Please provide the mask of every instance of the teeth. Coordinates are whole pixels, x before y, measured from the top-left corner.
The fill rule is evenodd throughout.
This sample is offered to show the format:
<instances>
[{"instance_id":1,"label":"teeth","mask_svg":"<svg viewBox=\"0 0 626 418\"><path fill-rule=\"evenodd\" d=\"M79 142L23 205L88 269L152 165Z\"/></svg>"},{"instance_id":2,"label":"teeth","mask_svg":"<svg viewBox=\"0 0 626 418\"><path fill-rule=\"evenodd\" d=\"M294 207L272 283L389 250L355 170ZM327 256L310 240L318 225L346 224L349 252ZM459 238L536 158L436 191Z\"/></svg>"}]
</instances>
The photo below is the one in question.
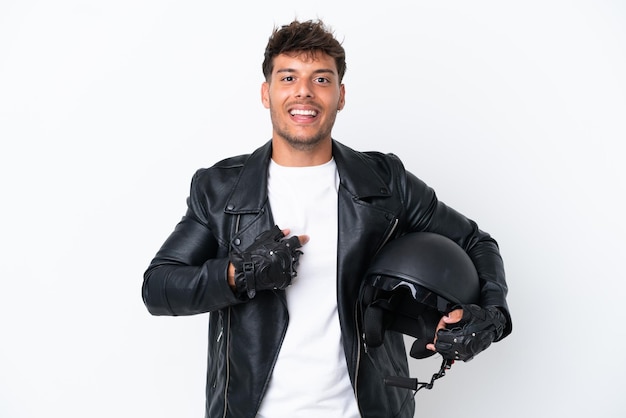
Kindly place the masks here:
<instances>
[{"instance_id":1,"label":"teeth","mask_svg":"<svg viewBox=\"0 0 626 418\"><path fill-rule=\"evenodd\" d=\"M312 116L316 116L317 112L314 110L305 110L293 109L295 110L291 110L290 114L293 115Z\"/></svg>"}]
</instances>

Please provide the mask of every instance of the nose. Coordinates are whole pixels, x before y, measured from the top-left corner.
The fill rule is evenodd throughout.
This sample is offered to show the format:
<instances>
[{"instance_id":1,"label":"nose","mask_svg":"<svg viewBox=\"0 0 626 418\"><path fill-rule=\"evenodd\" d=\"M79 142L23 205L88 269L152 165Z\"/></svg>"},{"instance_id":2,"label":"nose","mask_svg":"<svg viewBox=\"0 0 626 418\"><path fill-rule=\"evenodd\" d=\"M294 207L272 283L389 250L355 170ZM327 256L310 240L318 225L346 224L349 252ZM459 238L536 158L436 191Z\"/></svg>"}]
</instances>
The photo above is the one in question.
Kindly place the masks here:
<instances>
[{"instance_id":1,"label":"nose","mask_svg":"<svg viewBox=\"0 0 626 418\"><path fill-rule=\"evenodd\" d=\"M312 84L309 80L302 79L297 83L295 91L295 96L298 98L309 98L313 97L313 93Z\"/></svg>"}]
</instances>

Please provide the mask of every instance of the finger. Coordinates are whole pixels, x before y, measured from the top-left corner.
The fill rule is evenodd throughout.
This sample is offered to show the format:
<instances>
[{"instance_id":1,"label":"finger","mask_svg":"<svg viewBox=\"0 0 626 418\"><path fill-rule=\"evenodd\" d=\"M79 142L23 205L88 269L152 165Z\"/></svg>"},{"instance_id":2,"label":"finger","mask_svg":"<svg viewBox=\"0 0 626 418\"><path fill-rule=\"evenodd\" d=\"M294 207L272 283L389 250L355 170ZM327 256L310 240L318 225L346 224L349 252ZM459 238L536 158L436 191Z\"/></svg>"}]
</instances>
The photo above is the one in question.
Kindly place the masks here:
<instances>
[{"instance_id":1,"label":"finger","mask_svg":"<svg viewBox=\"0 0 626 418\"><path fill-rule=\"evenodd\" d=\"M452 311L448 314L449 315L443 317L442 320L443 320L445 324L453 324L458 322L462 319L463 315L463 310L461 309L456 309Z\"/></svg>"},{"instance_id":2,"label":"finger","mask_svg":"<svg viewBox=\"0 0 626 418\"><path fill-rule=\"evenodd\" d=\"M290 236L292 237L280 239L280 242L285 245L289 248L295 250L301 247L301 244L297 236Z\"/></svg>"},{"instance_id":3,"label":"finger","mask_svg":"<svg viewBox=\"0 0 626 418\"><path fill-rule=\"evenodd\" d=\"M443 329L446 327L446 323L444 322L444 318L441 318L436 327L432 344L427 344L426 347L428 348L429 345L433 346L432 347L432 351L435 351L434 343L436 343L437 339L437 335L439 330Z\"/></svg>"},{"instance_id":4,"label":"finger","mask_svg":"<svg viewBox=\"0 0 626 418\"><path fill-rule=\"evenodd\" d=\"M446 328L447 323L445 321L445 317L442 317L438 323L435 330L435 338L436 340L436 335L439 330L442 329Z\"/></svg>"},{"instance_id":5,"label":"finger","mask_svg":"<svg viewBox=\"0 0 626 418\"><path fill-rule=\"evenodd\" d=\"M298 238L300 245L301 246L305 244L309 241L310 237L307 235L299 235ZM281 230L285 237L287 237L290 233L291 232L289 228L286 228Z\"/></svg>"}]
</instances>

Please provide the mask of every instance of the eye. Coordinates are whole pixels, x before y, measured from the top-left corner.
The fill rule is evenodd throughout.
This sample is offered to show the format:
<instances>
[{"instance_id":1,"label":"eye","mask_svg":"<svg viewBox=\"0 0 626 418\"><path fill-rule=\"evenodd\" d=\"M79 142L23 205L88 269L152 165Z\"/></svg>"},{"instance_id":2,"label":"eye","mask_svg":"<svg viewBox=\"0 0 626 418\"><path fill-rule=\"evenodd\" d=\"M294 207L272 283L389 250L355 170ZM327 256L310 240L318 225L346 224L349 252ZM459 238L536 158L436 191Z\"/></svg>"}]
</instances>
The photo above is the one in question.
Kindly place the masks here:
<instances>
[{"instance_id":1,"label":"eye","mask_svg":"<svg viewBox=\"0 0 626 418\"><path fill-rule=\"evenodd\" d=\"M324 77L318 77L313 80L317 83L324 84L331 82L330 81L330 80Z\"/></svg>"},{"instance_id":2,"label":"eye","mask_svg":"<svg viewBox=\"0 0 626 418\"><path fill-rule=\"evenodd\" d=\"M283 81L285 81L290 82L294 80L294 77L292 76L286 76L281 79Z\"/></svg>"}]
</instances>

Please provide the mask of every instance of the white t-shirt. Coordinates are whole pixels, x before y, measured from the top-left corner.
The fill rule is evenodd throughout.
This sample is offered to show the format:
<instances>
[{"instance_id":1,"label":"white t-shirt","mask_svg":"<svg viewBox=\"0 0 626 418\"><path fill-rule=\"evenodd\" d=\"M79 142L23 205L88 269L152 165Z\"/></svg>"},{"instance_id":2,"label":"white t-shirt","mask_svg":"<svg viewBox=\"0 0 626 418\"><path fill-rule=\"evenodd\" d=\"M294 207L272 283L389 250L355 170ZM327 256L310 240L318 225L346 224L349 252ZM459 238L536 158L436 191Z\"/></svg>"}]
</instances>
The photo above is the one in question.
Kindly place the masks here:
<instances>
[{"instance_id":1,"label":"white t-shirt","mask_svg":"<svg viewBox=\"0 0 626 418\"><path fill-rule=\"evenodd\" d=\"M291 235L309 235L310 239L302 248L297 276L286 290L289 313L289 324L268 389L258 414L258 418L311 418L330 417L355 418L359 417L358 407L348 374L337 310L337 260L338 196L339 178L335 162L332 158L327 164L309 167L284 167L271 162L269 167L268 196L275 223L282 229L291 229Z\"/></svg>"}]
</instances>

